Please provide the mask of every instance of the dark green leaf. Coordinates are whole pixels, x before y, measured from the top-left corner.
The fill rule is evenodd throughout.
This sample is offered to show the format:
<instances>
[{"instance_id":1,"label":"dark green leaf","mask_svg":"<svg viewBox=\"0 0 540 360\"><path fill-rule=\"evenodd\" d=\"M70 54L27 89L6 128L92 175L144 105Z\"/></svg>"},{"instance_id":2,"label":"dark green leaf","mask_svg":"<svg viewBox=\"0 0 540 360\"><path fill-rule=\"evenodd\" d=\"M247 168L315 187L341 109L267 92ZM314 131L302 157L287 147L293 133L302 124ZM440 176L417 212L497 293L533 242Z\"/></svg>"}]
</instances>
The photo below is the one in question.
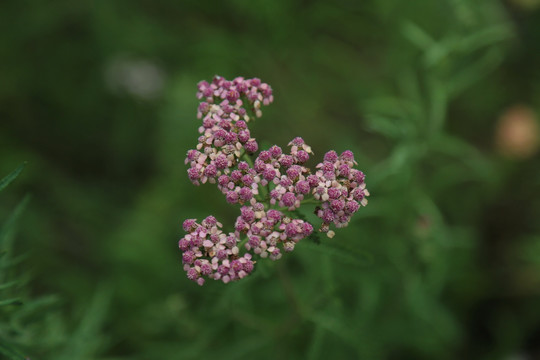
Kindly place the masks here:
<instances>
[{"instance_id":1,"label":"dark green leaf","mask_svg":"<svg viewBox=\"0 0 540 360\"><path fill-rule=\"evenodd\" d=\"M29 358L25 356L17 350L0 339L0 354L6 355L7 359L14 360L25 360L29 359Z\"/></svg>"},{"instance_id":2,"label":"dark green leaf","mask_svg":"<svg viewBox=\"0 0 540 360\"><path fill-rule=\"evenodd\" d=\"M2 179L0 181L0 191L1 191L11 183L22 171L25 166L26 163L23 163L13 171Z\"/></svg>"},{"instance_id":3,"label":"dark green leaf","mask_svg":"<svg viewBox=\"0 0 540 360\"><path fill-rule=\"evenodd\" d=\"M17 305L22 305L23 303L21 299L17 298L11 298L13 299L0 300L0 306Z\"/></svg>"}]
</instances>

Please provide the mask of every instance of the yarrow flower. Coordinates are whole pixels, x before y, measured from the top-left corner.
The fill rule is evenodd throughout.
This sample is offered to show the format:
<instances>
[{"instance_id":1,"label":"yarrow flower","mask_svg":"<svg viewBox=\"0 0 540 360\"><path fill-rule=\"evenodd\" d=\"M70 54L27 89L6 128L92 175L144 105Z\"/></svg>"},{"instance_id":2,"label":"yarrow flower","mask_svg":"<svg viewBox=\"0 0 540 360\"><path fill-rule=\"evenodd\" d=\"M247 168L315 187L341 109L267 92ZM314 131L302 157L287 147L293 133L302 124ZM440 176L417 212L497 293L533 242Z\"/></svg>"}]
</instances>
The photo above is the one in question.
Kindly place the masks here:
<instances>
[{"instance_id":1,"label":"yarrow flower","mask_svg":"<svg viewBox=\"0 0 540 360\"><path fill-rule=\"evenodd\" d=\"M248 113L248 109L258 117L262 116L261 105L267 105L273 101L272 88L268 85L263 83L258 79L243 80L240 76L232 81L228 81L221 77L216 76L211 83L202 80L198 85L197 98L203 99L198 108L197 117L202 120L202 124L199 128L200 135L196 149L189 150L185 163L191 165L187 175L195 185L208 182L215 183L216 178L223 174L228 174L231 167L235 166L239 158L244 152L253 153L258 150L258 145L255 139L251 137L247 124L251 119Z\"/></svg>"},{"instance_id":2,"label":"yarrow flower","mask_svg":"<svg viewBox=\"0 0 540 360\"><path fill-rule=\"evenodd\" d=\"M303 204L316 202L315 214L323 221L319 230L333 238L334 232L329 228L332 224L337 228L347 226L352 216L362 206L366 206L369 193L366 187L364 173L352 167L357 164L352 152L348 150L339 155L334 151L327 152L322 162L317 165L314 174L304 165L314 153L301 137L293 138L286 154L281 147L275 145L255 156L259 146L256 139L252 137L247 124L254 118L262 116L262 106L268 105L273 101L272 88L256 78L248 79L238 77L231 81L217 76L211 82L201 81L198 85L197 97L201 100L196 116L202 121L197 147L187 152L185 163L189 165L188 178L196 185L207 183L216 184L228 203L241 205L240 214L236 219L233 232L223 233L221 224L211 215L198 223L196 219L184 220L183 229L187 234L179 240L178 246L182 252L182 262L188 278L202 286L207 279L219 280L226 283L244 278L252 272L257 259L268 258L275 261L281 258L284 252L292 252L297 243L313 233L313 225L303 219L294 216Z\"/></svg>"},{"instance_id":3,"label":"yarrow flower","mask_svg":"<svg viewBox=\"0 0 540 360\"><path fill-rule=\"evenodd\" d=\"M313 194L314 198L322 202L321 206L317 208L316 212L317 216L323 220L321 231L326 232L332 237L334 233L329 233L329 226L332 222L338 228L347 226L353 214L362 206L366 206L369 193L364 182L365 176L363 172L353 168L353 165L357 165L352 152L348 150L339 155L334 151L330 151L325 154L324 161L316 166L317 170L315 174L312 178L312 182L315 186L313 190Z\"/></svg>"}]
</instances>

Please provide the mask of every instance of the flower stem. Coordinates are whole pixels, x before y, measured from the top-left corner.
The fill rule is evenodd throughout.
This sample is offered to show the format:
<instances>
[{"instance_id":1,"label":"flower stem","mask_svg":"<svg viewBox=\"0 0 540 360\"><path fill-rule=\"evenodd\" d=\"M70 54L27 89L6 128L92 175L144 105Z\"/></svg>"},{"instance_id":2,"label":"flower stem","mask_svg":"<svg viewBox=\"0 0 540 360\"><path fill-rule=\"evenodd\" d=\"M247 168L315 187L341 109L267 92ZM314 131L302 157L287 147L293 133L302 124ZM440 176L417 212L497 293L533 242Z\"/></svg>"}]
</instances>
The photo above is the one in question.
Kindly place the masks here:
<instances>
[{"instance_id":1,"label":"flower stem","mask_svg":"<svg viewBox=\"0 0 540 360\"><path fill-rule=\"evenodd\" d=\"M253 162L249 156L245 151L241 156L241 160L242 159L247 162L250 167L251 168L255 167Z\"/></svg>"},{"instance_id":2,"label":"flower stem","mask_svg":"<svg viewBox=\"0 0 540 360\"><path fill-rule=\"evenodd\" d=\"M314 198L308 198L310 199L306 199L301 202L301 204L320 204L321 202L321 201Z\"/></svg>"},{"instance_id":3,"label":"flower stem","mask_svg":"<svg viewBox=\"0 0 540 360\"><path fill-rule=\"evenodd\" d=\"M262 189L258 196L256 196L257 200L264 203L266 199L267 195L267 193L265 187L259 186L259 189ZM254 168L254 164L252 160L248 154L244 151L241 155L240 158L248 163L249 167L253 169Z\"/></svg>"},{"instance_id":4,"label":"flower stem","mask_svg":"<svg viewBox=\"0 0 540 360\"><path fill-rule=\"evenodd\" d=\"M248 242L249 239L246 235L246 238L241 241L237 246L238 246L239 250L242 250L243 249L245 244Z\"/></svg>"}]
</instances>

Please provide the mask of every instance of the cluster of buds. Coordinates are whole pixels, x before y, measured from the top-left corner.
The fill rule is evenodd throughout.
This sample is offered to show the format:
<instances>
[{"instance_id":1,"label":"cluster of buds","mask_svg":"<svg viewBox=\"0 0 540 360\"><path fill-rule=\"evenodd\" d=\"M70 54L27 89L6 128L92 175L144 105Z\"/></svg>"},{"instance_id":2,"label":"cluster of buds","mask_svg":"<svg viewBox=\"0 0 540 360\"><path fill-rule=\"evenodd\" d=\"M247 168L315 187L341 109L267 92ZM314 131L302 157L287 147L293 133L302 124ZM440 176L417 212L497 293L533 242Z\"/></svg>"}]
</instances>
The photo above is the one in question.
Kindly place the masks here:
<instances>
[{"instance_id":1,"label":"cluster of buds","mask_svg":"<svg viewBox=\"0 0 540 360\"><path fill-rule=\"evenodd\" d=\"M316 174L309 177L310 184L314 186L313 193L314 198L322 202L321 206L316 209L317 216L322 219L321 231L327 232L329 237L334 237L334 232L329 230L329 226L332 222L338 228L347 226L353 214L362 206L366 206L369 193L364 182L365 176L363 172L353 168L353 165L357 165L352 152L348 150L343 152L339 157L335 151L330 151L325 154L323 162L318 164Z\"/></svg>"},{"instance_id":2,"label":"cluster of buds","mask_svg":"<svg viewBox=\"0 0 540 360\"><path fill-rule=\"evenodd\" d=\"M218 222L213 216L209 216L199 224L193 219L184 220L183 227L188 234L179 241L179 247L183 253L182 258L185 270L189 279L195 281L200 285L204 284L205 278L221 280L225 283L245 277L253 270L254 263L251 259L251 254L246 252L243 256L239 256L238 238L234 233L226 234L221 231L222 224Z\"/></svg>"},{"instance_id":3,"label":"cluster of buds","mask_svg":"<svg viewBox=\"0 0 540 360\"><path fill-rule=\"evenodd\" d=\"M255 169L260 175L261 179L261 185L266 186L273 184L274 188L269 192L271 205L277 205L280 207L284 207L291 211L300 207L301 202L306 194L311 190L305 176L309 175L309 169L303 165L309 158L309 153L311 153L311 148L305 144L302 138L298 137L289 143L291 149L290 154L283 154L282 149L276 145L272 146L269 150L261 151L255 161Z\"/></svg>"},{"instance_id":4,"label":"cluster of buds","mask_svg":"<svg viewBox=\"0 0 540 360\"><path fill-rule=\"evenodd\" d=\"M260 177L254 169L250 167L248 163L244 161L238 163L237 169L231 171L229 175L223 174L218 179L218 187L226 197L227 202L231 204L239 203L242 204L250 202L254 205L255 201L254 196L258 195L258 184L260 181Z\"/></svg>"},{"instance_id":5,"label":"cluster of buds","mask_svg":"<svg viewBox=\"0 0 540 360\"><path fill-rule=\"evenodd\" d=\"M246 125L251 119L262 115L261 106L270 104L273 100L271 87L257 79L237 78L230 82L221 77L215 77L211 83L205 81L199 82L197 95L202 101L199 106L197 115L202 121L197 147L188 151L185 163L189 164L188 177L196 186L206 182L215 183L229 204L241 204L240 214L236 219L234 232L226 234L221 229L223 225L210 215L199 224L195 219L185 220L183 227L187 234L179 242L184 268L189 279L203 285L206 279L220 280L225 283L243 278L252 272L257 259L279 260L284 252L292 252L298 242L312 234L313 225L302 219L294 218L293 214L305 203L316 203L315 213L322 221L319 231L333 237L334 233L330 228L331 223L338 228L348 225L353 214L362 206L367 205L368 190L365 185L363 172L353 168L357 164L351 151L345 151L339 157L335 151L326 152L323 163L318 164L314 174L304 165L313 153L307 144L298 136L289 143L290 150L287 155L277 144L255 156L259 146Z\"/></svg>"},{"instance_id":6,"label":"cluster of buds","mask_svg":"<svg viewBox=\"0 0 540 360\"><path fill-rule=\"evenodd\" d=\"M262 258L268 257L272 260L278 260L282 255L282 250L288 252L294 250L295 244L312 233L313 229L312 225L300 219L291 219L278 210L272 209L265 211L263 205L259 203L252 207L241 207L241 215L237 219L235 226L235 234L238 236L244 235L248 240L245 245L246 251L251 251Z\"/></svg>"},{"instance_id":7,"label":"cluster of buds","mask_svg":"<svg viewBox=\"0 0 540 360\"><path fill-rule=\"evenodd\" d=\"M235 166L239 158L244 152L253 153L258 150L258 144L255 139L251 137L247 124L251 119L248 113L249 108L258 117L262 116L261 105L267 105L273 101L272 89L268 84L262 83L258 78L246 80L240 77L232 81L228 81L221 77L216 76L211 83L204 81L199 82L197 95L199 99L205 99L199 104L197 116L203 121L199 129L200 134L196 148L189 151L185 163L190 165L188 175L191 181L196 185L207 182L215 183L217 177L228 173L231 167Z\"/></svg>"}]
</instances>

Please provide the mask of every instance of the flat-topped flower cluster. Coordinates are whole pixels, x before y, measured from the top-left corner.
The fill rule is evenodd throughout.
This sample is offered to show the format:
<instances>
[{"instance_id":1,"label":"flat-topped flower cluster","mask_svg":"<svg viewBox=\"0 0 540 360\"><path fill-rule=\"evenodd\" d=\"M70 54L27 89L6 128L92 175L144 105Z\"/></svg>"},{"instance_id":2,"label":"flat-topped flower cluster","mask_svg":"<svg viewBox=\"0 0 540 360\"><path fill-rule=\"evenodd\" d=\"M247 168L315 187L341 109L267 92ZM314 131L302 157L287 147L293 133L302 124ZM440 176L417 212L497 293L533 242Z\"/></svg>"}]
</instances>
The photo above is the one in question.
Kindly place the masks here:
<instances>
[{"instance_id":1,"label":"flat-topped flower cluster","mask_svg":"<svg viewBox=\"0 0 540 360\"><path fill-rule=\"evenodd\" d=\"M332 238L335 232L329 228L332 223L338 228L347 226L352 216L362 206L366 206L369 193L364 182L365 176L363 172L352 167L357 164L352 152L348 150L339 155L334 151L328 151L314 173L304 165L313 153L310 147L298 136L289 143L288 154L276 145L262 151L255 157L258 147L256 139L252 137L247 125L253 118L262 116L262 108L274 100L271 87L257 79L235 78L232 82L216 76L211 83L205 81L199 82L197 95L201 102L198 108L197 117L202 120L196 149L188 150L185 163L189 164L188 177L196 185L207 183L216 184L229 204L240 204L240 214L236 220L233 232L223 233L221 224L212 215L198 223L196 219L186 219L182 225L187 234L179 242L184 268L189 279L203 285L206 279L220 280L226 283L243 278L253 271L256 259L263 258L278 260L284 252L292 252L299 241L312 234L313 226L308 222L293 216L294 211L307 202L318 203L314 213L323 221L319 230Z\"/></svg>"}]
</instances>

